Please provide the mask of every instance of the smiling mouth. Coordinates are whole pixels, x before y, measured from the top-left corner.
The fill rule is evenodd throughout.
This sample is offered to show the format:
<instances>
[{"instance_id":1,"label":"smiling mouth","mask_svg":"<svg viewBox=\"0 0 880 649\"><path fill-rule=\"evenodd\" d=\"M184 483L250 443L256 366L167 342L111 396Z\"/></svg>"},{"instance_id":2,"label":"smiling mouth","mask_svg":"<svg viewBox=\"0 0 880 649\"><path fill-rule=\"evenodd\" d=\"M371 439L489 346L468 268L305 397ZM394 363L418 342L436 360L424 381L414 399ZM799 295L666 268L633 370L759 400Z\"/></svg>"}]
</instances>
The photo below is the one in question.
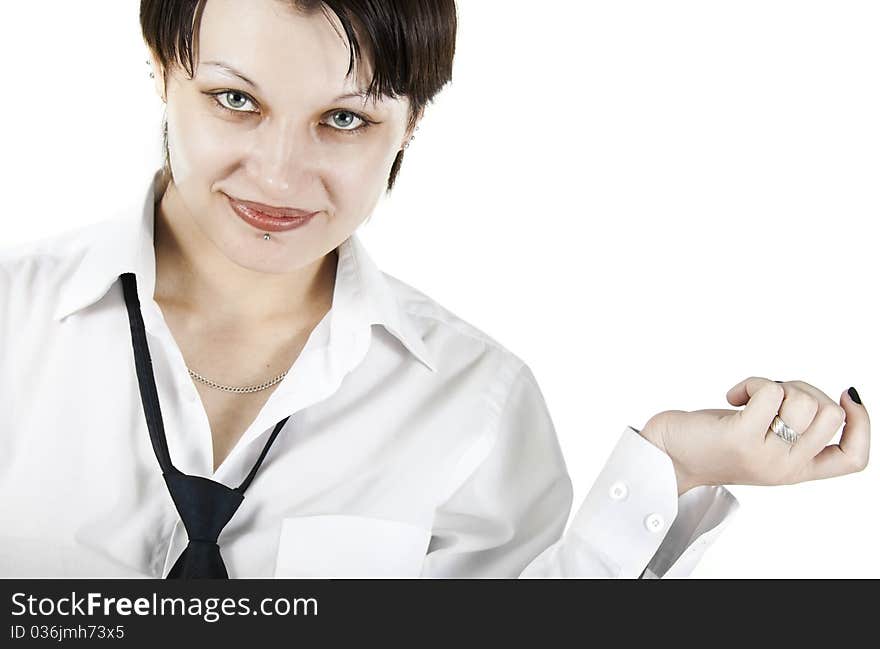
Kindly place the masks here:
<instances>
[{"instance_id":1,"label":"smiling mouth","mask_svg":"<svg viewBox=\"0 0 880 649\"><path fill-rule=\"evenodd\" d=\"M269 218L303 219L312 216L318 212L288 207L276 207L256 202L239 199L227 195L230 201L257 215Z\"/></svg>"},{"instance_id":2,"label":"smiling mouth","mask_svg":"<svg viewBox=\"0 0 880 649\"><path fill-rule=\"evenodd\" d=\"M242 202L227 196L232 211L244 221L254 228L264 232L279 232L297 229L309 223L318 212L306 212L302 210L284 210L288 214L292 211L303 216L277 216L265 214L250 207L251 202Z\"/></svg>"}]
</instances>

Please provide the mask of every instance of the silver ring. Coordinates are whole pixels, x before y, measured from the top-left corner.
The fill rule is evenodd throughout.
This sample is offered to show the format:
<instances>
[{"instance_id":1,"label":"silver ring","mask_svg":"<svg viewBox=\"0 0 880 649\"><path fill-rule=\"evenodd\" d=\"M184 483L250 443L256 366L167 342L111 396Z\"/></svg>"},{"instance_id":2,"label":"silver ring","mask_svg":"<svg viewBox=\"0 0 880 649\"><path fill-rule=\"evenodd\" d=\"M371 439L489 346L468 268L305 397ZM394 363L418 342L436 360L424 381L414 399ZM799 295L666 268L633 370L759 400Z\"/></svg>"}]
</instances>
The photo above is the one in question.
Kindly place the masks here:
<instances>
[{"instance_id":1,"label":"silver ring","mask_svg":"<svg viewBox=\"0 0 880 649\"><path fill-rule=\"evenodd\" d=\"M793 444L797 442L801 434L798 433L784 422L777 414L774 418L771 424L771 428L776 435L788 443Z\"/></svg>"}]
</instances>

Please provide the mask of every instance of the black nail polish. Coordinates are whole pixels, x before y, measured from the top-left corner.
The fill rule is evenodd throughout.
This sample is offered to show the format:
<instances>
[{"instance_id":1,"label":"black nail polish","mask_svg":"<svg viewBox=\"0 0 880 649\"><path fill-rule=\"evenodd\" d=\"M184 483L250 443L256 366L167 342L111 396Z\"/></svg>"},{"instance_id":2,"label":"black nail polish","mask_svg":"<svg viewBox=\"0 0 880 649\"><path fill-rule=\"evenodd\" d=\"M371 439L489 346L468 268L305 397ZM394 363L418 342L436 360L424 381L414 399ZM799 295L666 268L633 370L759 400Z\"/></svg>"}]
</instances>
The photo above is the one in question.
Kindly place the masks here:
<instances>
[{"instance_id":1,"label":"black nail polish","mask_svg":"<svg viewBox=\"0 0 880 649\"><path fill-rule=\"evenodd\" d=\"M848 389L848 394L852 400L861 406L862 402L857 391L853 386Z\"/></svg>"}]
</instances>

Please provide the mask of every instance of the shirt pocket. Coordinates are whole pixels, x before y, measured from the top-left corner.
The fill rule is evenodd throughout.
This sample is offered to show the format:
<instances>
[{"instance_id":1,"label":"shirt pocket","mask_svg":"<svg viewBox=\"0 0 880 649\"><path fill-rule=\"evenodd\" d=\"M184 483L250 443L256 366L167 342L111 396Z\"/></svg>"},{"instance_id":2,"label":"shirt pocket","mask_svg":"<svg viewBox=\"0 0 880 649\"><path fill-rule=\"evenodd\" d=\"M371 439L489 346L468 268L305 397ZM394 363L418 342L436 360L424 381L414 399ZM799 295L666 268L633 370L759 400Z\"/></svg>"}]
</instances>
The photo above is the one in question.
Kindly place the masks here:
<instances>
[{"instance_id":1,"label":"shirt pocket","mask_svg":"<svg viewBox=\"0 0 880 649\"><path fill-rule=\"evenodd\" d=\"M431 536L431 530L408 522L357 515L327 514L283 518L282 522L274 578L314 578L318 579L347 578L371 579L382 578L415 578L419 576Z\"/></svg>"}]
</instances>

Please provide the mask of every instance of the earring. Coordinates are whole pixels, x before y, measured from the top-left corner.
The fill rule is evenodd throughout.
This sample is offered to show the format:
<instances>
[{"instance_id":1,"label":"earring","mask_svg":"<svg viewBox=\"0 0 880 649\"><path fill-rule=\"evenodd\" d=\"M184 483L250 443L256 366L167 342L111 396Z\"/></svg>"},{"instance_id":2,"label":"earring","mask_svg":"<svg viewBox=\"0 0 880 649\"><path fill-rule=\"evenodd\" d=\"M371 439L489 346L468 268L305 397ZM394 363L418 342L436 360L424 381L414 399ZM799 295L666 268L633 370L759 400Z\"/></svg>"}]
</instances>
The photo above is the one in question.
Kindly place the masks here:
<instances>
[{"instance_id":1,"label":"earring","mask_svg":"<svg viewBox=\"0 0 880 649\"><path fill-rule=\"evenodd\" d=\"M415 138L414 134L404 145L403 148L405 149L409 148L410 144Z\"/></svg>"}]
</instances>

